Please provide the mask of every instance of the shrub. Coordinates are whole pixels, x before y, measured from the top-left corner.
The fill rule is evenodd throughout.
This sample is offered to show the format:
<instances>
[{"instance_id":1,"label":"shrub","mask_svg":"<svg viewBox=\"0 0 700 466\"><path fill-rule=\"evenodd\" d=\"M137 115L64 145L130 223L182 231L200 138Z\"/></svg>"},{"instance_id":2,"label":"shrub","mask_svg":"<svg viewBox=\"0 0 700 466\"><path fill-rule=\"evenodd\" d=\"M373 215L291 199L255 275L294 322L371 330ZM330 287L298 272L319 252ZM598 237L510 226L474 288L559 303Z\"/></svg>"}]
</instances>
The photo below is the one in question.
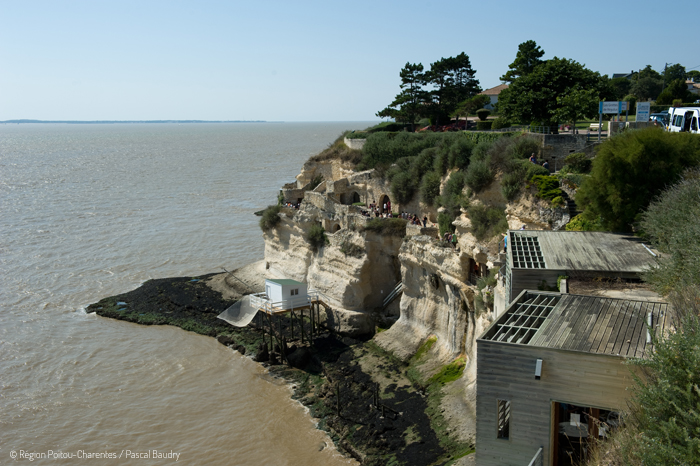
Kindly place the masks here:
<instances>
[{"instance_id":1,"label":"shrub","mask_svg":"<svg viewBox=\"0 0 700 466\"><path fill-rule=\"evenodd\" d=\"M445 151L439 151L435 158L433 170L441 175L445 174L450 164L449 159L449 154Z\"/></svg>"},{"instance_id":2,"label":"shrub","mask_svg":"<svg viewBox=\"0 0 700 466\"><path fill-rule=\"evenodd\" d=\"M307 189L308 191L312 191L319 185L323 182L324 178L323 176L319 174L320 175L315 176L310 182Z\"/></svg>"},{"instance_id":3,"label":"shrub","mask_svg":"<svg viewBox=\"0 0 700 466\"><path fill-rule=\"evenodd\" d=\"M492 129L510 128L511 124L505 117L499 117L493 120L492 121Z\"/></svg>"},{"instance_id":4,"label":"shrub","mask_svg":"<svg viewBox=\"0 0 700 466\"><path fill-rule=\"evenodd\" d=\"M314 251L328 243L328 240L325 234L325 230L322 226L315 224L317 225L312 225L306 235L306 238L312 247Z\"/></svg>"},{"instance_id":5,"label":"shrub","mask_svg":"<svg viewBox=\"0 0 700 466\"><path fill-rule=\"evenodd\" d=\"M532 137L528 136L524 136L516 139L514 144L512 147L512 151L513 155L517 158L524 159L529 159L532 153L538 154L540 150L540 142L536 139Z\"/></svg>"},{"instance_id":6,"label":"shrub","mask_svg":"<svg viewBox=\"0 0 700 466\"><path fill-rule=\"evenodd\" d=\"M349 241L343 241L340 245L340 250L344 255L359 258L363 256L366 252L364 248L356 244Z\"/></svg>"},{"instance_id":7,"label":"shrub","mask_svg":"<svg viewBox=\"0 0 700 466\"><path fill-rule=\"evenodd\" d=\"M428 205L432 206L440 193L441 175L437 172L428 172L423 178L420 189L421 200Z\"/></svg>"},{"instance_id":8,"label":"shrub","mask_svg":"<svg viewBox=\"0 0 700 466\"><path fill-rule=\"evenodd\" d=\"M522 182L522 178L520 173L515 172L513 173L506 173L503 177L501 181L501 188L502 194L507 201L512 201L516 198L519 193Z\"/></svg>"},{"instance_id":9,"label":"shrub","mask_svg":"<svg viewBox=\"0 0 700 466\"><path fill-rule=\"evenodd\" d=\"M438 214L438 219L439 233L441 238L446 232L454 232L455 228L451 223L455 220L449 214L442 212Z\"/></svg>"},{"instance_id":10,"label":"shrub","mask_svg":"<svg viewBox=\"0 0 700 466\"><path fill-rule=\"evenodd\" d=\"M371 133L363 131L359 132L358 132L352 131L354 132L348 133L345 137L345 138L350 139L366 139L369 135Z\"/></svg>"},{"instance_id":11,"label":"shrub","mask_svg":"<svg viewBox=\"0 0 700 466\"><path fill-rule=\"evenodd\" d=\"M508 225L504 209L493 207L486 207L480 204L469 206L468 213L471 223L471 233L479 240L489 239L495 235L507 231Z\"/></svg>"},{"instance_id":12,"label":"shrub","mask_svg":"<svg viewBox=\"0 0 700 466\"><path fill-rule=\"evenodd\" d=\"M484 131L491 130L492 128L492 121L477 121L476 128L478 130Z\"/></svg>"},{"instance_id":13,"label":"shrub","mask_svg":"<svg viewBox=\"0 0 700 466\"><path fill-rule=\"evenodd\" d=\"M262 216L259 222L259 227L265 232L266 232L276 227L281 220L278 214L281 212L282 207L279 205L275 205L273 206L269 206L263 211Z\"/></svg>"},{"instance_id":14,"label":"shrub","mask_svg":"<svg viewBox=\"0 0 700 466\"><path fill-rule=\"evenodd\" d=\"M537 197L551 201L562 194L558 180L555 176L543 175L535 175L531 180L538 188Z\"/></svg>"},{"instance_id":15,"label":"shrub","mask_svg":"<svg viewBox=\"0 0 700 466\"><path fill-rule=\"evenodd\" d=\"M663 192L649 207L642 216L641 225L643 232L664 255L659 259L659 267L649 271L645 277L654 283L659 290L665 294L671 291L679 283L689 282L700 283L700 244L697 239L700 235L700 179L700 168L685 173L683 179Z\"/></svg>"},{"instance_id":16,"label":"shrub","mask_svg":"<svg viewBox=\"0 0 700 466\"><path fill-rule=\"evenodd\" d=\"M566 231L598 231L603 230L601 226L598 222L589 220L585 218L584 214L579 214L571 219L565 227Z\"/></svg>"},{"instance_id":17,"label":"shrub","mask_svg":"<svg viewBox=\"0 0 700 466\"><path fill-rule=\"evenodd\" d=\"M477 110L476 113L477 117L482 121L486 121L491 112L487 109L482 109L484 108Z\"/></svg>"},{"instance_id":18,"label":"shrub","mask_svg":"<svg viewBox=\"0 0 700 466\"><path fill-rule=\"evenodd\" d=\"M406 227L407 221L400 218L382 219L384 218L376 218L371 220L365 225L364 230L373 232L384 235L388 235L400 237L404 237L406 232Z\"/></svg>"},{"instance_id":19,"label":"shrub","mask_svg":"<svg viewBox=\"0 0 700 466\"><path fill-rule=\"evenodd\" d=\"M582 153L575 153L568 155L565 159L565 166L563 170L568 168L568 170L574 173L587 173L591 171L592 161L586 154Z\"/></svg>"},{"instance_id":20,"label":"shrub","mask_svg":"<svg viewBox=\"0 0 700 466\"><path fill-rule=\"evenodd\" d=\"M490 184L493 180L494 176L486 160L477 160L471 162L465 174L465 183L474 193L478 193Z\"/></svg>"},{"instance_id":21,"label":"shrub","mask_svg":"<svg viewBox=\"0 0 700 466\"><path fill-rule=\"evenodd\" d=\"M545 168L540 165L532 163L524 159L521 163L525 168L525 180L532 180L534 176L541 175L545 176L549 176L549 171Z\"/></svg>"},{"instance_id":22,"label":"shrub","mask_svg":"<svg viewBox=\"0 0 700 466\"><path fill-rule=\"evenodd\" d=\"M552 208L553 207L563 207L565 204L564 198L561 196L555 196L551 201Z\"/></svg>"},{"instance_id":23,"label":"shrub","mask_svg":"<svg viewBox=\"0 0 700 466\"><path fill-rule=\"evenodd\" d=\"M474 142L471 139L461 138L455 141L449 148L449 166L463 170L468 167L471 155L475 146Z\"/></svg>"},{"instance_id":24,"label":"shrub","mask_svg":"<svg viewBox=\"0 0 700 466\"><path fill-rule=\"evenodd\" d=\"M589 212L589 218L601 218L603 228L615 231L630 231L635 219L664 188L678 181L686 168L700 165L700 139L695 135L687 133L669 133L657 128L647 128L638 130L625 132L607 140L599 146L590 176L586 178L577 193L576 202Z\"/></svg>"},{"instance_id":25,"label":"shrub","mask_svg":"<svg viewBox=\"0 0 700 466\"><path fill-rule=\"evenodd\" d=\"M404 171L396 173L392 178L391 185L391 190L394 197L398 203L403 204L410 202L415 192L418 183L415 177L409 172Z\"/></svg>"},{"instance_id":26,"label":"shrub","mask_svg":"<svg viewBox=\"0 0 700 466\"><path fill-rule=\"evenodd\" d=\"M445 189L446 194L452 196L457 196L461 195L465 185L465 176L464 172L456 171L451 174L446 184Z\"/></svg>"},{"instance_id":27,"label":"shrub","mask_svg":"<svg viewBox=\"0 0 700 466\"><path fill-rule=\"evenodd\" d=\"M420 153L415 159L411 160L411 165L410 170L413 177L419 180L424 175L433 169L435 159L439 149L433 148L427 148L420 152Z\"/></svg>"}]
</instances>

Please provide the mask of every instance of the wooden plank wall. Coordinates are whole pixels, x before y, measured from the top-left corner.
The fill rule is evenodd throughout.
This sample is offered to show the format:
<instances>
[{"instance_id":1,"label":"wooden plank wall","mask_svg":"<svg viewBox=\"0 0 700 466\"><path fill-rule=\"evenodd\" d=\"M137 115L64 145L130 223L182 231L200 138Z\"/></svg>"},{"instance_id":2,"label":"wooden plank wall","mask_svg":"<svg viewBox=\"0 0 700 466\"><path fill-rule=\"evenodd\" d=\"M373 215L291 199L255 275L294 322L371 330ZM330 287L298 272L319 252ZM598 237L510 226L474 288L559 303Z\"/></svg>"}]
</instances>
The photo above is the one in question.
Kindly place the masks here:
<instances>
[{"instance_id":1,"label":"wooden plank wall","mask_svg":"<svg viewBox=\"0 0 700 466\"><path fill-rule=\"evenodd\" d=\"M617 410L624 409L629 393L624 390L634 384L628 366L623 364L624 359L620 357L477 340L477 402L476 465L483 466L527 465L539 447L543 447L545 465L550 465L551 413L552 401ZM510 438L506 440L496 438L497 426L496 406L498 399L511 400ZM543 359L541 380L536 380L534 375L537 358Z\"/></svg>"}]
</instances>

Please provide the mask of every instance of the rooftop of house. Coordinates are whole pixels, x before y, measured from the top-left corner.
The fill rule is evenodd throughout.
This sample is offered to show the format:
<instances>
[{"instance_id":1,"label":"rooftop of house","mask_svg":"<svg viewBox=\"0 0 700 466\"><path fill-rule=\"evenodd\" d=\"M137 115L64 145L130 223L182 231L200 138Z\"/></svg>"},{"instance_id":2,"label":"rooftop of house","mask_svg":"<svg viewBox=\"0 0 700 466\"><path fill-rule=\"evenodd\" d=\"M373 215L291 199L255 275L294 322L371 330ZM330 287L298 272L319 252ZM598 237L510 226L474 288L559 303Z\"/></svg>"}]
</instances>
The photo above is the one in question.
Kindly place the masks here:
<instances>
[{"instance_id":1,"label":"rooftop of house","mask_svg":"<svg viewBox=\"0 0 700 466\"><path fill-rule=\"evenodd\" d=\"M290 279L267 279L267 281L283 286L302 286L306 285L305 283Z\"/></svg>"},{"instance_id":2,"label":"rooftop of house","mask_svg":"<svg viewBox=\"0 0 700 466\"><path fill-rule=\"evenodd\" d=\"M511 257L512 268L541 269L575 271L623 272L640 273L654 266L657 253L645 246L639 238L627 235L603 232L524 230L509 231L508 253Z\"/></svg>"},{"instance_id":3,"label":"rooftop of house","mask_svg":"<svg viewBox=\"0 0 700 466\"><path fill-rule=\"evenodd\" d=\"M648 343L647 326L650 321L653 331L662 332L668 326L670 307L667 303L532 291L523 291L501 316L478 339L489 341L618 356L633 358L644 358L652 345Z\"/></svg>"},{"instance_id":4,"label":"rooftop of house","mask_svg":"<svg viewBox=\"0 0 700 466\"><path fill-rule=\"evenodd\" d=\"M485 90L478 94L481 95L499 95L501 91L508 88L508 84L502 84Z\"/></svg>"}]
</instances>

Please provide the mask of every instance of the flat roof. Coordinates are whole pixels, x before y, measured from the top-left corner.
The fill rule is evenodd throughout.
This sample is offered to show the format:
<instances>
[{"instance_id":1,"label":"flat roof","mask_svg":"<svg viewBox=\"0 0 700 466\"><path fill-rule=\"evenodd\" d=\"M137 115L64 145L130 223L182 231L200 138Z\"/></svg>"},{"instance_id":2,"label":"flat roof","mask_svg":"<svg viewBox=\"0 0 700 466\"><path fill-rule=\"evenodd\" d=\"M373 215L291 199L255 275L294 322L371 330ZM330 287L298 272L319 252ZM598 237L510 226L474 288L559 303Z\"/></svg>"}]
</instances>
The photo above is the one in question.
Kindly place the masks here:
<instances>
[{"instance_id":1,"label":"flat roof","mask_svg":"<svg viewBox=\"0 0 700 466\"><path fill-rule=\"evenodd\" d=\"M628 272L640 273L656 265L655 257L639 238L622 234L599 232L530 230L511 230L509 234L508 254L512 257L512 268L534 268L555 270L584 271Z\"/></svg>"},{"instance_id":2,"label":"flat roof","mask_svg":"<svg viewBox=\"0 0 700 466\"><path fill-rule=\"evenodd\" d=\"M647 323L651 312L651 325L653 330L662 332L667 326L670 305L666 303L545 292L523 291L496 322L489 327L479 339L489 341L626 357L643 358L647 351Z\"/></svg>"},{"instance_id":3,"label":"flat roof","mask_svg":"<svg viewBox=\"0 0 700 466\"><path fill-rule=\"evenodd\" d=\"M296 285L303 286L307 284L302 282L301 282L290 279L266 279L266 281L272 282L283 286Z\"/></svg>"}]
</instances>

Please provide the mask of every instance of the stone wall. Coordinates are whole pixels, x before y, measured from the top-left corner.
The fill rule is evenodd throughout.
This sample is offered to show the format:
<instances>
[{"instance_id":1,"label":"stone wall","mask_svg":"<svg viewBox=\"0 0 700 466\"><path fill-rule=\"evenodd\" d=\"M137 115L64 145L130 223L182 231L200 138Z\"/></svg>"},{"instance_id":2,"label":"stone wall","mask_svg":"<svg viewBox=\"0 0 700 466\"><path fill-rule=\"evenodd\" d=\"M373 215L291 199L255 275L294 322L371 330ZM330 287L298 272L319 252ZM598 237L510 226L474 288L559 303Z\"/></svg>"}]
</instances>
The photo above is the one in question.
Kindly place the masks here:
<instances>
[{"instance_id":1,"label":"stone wall","mask_svg":"<svg viewBox=\"0 0 700 466\"><path fill-rule=\"evenodd\" d=\"M550 170L554 171L563 167L565 158L570 154L583 152L585 153L592 152L595 142L589 139L588 134L546 134L542 135L531 135L534 137L541 139L541 153L537 160L541 163L547 161L550 166Z\"/></svg>"},{"instance_id":2,"label":"stone wall","mask_svg":"<svg viewBox=\"0 0 700 466\"><path fill-rule=\"evenodd\" d=\"M366 139L350 139L346 137L345 139L344 137L344 142L346 146L352 149L358 150L362 150L366 141Z\"/></svg>"},{"instance_id":3,"label":"stone wall","mask_svg":"<svg viewBox=\"0 0 700 466\"><path fill-rule=\"evenodd\" d=\"M635 121L631 122L627 122L621 121L619 122L609 122L608 124L609 128L608 135L609 136L616 134L625 129L639 129L654 126L653 122L637 122Z\"/></svg>"}]
</instances>

